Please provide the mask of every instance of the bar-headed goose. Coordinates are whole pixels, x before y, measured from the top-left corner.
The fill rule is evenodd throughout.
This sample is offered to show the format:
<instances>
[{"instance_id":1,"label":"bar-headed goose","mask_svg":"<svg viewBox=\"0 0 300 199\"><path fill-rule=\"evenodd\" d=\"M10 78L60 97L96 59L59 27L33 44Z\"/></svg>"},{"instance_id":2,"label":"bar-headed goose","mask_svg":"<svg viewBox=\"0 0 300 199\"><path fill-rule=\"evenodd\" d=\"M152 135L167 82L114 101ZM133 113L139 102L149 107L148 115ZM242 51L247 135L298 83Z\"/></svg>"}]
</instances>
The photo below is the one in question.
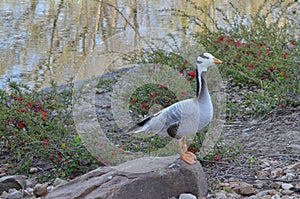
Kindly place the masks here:
<instances>
[{"instance_id":1,"label":"bar-headed goose","mask_svg":"<svg viewBox=\"0 0 300 199\"><path fill-rule=\"evenodd\" d=\"M187 150L186 140L186 136L193 134L202 129L212 120L213 114L213 108L210 95L207 88L206 79L206 74L208 67L212 66L216 64L220 64L223 62L209 53L203 53L197 58L196 65L196 71L197 85L196 94L195 98L183 100L173 104L170 106L160 111L152 116L146 118L128 131L132 133L151 132L165 136L169 136L178 140L178 144L180 156L184 161L190 164L194 164L196 159L195 155Z\"/></svg>"}]
</instances>

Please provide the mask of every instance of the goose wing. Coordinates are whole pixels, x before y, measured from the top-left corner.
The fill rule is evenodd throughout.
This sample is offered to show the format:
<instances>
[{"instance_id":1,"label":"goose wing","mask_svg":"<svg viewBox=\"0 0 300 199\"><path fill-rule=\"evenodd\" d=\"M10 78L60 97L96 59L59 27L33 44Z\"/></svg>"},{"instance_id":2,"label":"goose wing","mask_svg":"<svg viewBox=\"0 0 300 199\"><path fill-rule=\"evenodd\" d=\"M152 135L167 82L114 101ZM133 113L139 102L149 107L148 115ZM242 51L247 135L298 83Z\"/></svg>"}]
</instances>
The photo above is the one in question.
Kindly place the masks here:
<instances>
[{"instance_id":1,"label":"goose wing","mask_svg":"<svg viewBox=\"0 0 300 199\"><path fill-rule=\"evenodd\" d=\"M176 103L160 111L152 116L150 116L141 121L134 126L128 132L133 131L132 133L137 133L147 131L151 131L151 132L163 135L168 135L175 138L179 138L178 135L178 130L182 131L182 127L185 126L186 121L192 121L195 114L192 113L196 111L195 103L195 99L187 99L189 100L184 100Z\"/></svg>"}]
</instances>

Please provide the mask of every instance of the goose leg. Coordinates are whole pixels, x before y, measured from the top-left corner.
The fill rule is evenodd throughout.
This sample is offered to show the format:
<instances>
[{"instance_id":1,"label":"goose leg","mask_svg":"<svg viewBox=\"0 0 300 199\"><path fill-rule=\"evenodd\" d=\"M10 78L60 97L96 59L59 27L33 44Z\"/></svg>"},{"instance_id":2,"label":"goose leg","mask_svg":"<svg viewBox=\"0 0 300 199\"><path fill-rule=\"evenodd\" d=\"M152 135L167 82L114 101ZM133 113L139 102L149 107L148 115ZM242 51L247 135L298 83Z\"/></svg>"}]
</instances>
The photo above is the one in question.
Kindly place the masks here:
<instances>
[{"instance_id":1,"label":"goose leg","mask_svg":"<svg viewBox=\"0 0 300 199\"><path fill-rule=\"evenodd\" d=\"M190 164L194 164L196 162L196 158L195 154L192 154L194 153L188 151L187 148L186 141L186 137L184 136L179 142L178 140L178 144L180 153L180 158L184 160L186 163Z\"/></svg>"}]
</instances>

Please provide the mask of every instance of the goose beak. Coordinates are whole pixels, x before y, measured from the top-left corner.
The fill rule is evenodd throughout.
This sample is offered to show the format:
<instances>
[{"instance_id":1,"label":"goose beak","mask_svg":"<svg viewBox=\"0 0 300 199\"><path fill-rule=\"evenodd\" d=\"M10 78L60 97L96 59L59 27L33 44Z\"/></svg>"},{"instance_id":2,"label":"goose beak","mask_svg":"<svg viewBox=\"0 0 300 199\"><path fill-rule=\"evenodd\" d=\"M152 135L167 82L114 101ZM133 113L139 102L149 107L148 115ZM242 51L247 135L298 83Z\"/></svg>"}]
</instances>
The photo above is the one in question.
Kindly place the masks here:
<instances>
[{"instance_id":1,"label":"goose beak","mask_svg":"<svg viewBox=\"0 0 300 199\"><path fill-rule=\"evenodd\" d=\"M216 58L213 58L214 64L222 64L222 61Z\"/></svg>"}]
</instances>

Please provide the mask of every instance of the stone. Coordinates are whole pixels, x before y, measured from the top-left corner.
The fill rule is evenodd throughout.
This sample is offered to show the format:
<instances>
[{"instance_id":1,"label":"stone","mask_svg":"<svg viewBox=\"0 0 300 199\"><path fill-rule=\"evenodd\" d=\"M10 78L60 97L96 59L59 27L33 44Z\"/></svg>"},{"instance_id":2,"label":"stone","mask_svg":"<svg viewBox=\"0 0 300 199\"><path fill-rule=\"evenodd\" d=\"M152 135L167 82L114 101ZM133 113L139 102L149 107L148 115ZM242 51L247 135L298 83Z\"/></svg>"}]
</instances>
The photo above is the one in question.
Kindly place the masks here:
<instances>
[{"instance_id":1,"label":"stone","mask_svg":"<svg viewBox=\"0 0 300 199\"><path fill-rule=\"evenodd\" d=\"M5 191L0 195L0 198L7 198L8 193Z\"/></svg>"},{"instance_id":2,"label":"stone","mask_svg":"<svg viewBox=\"0 0 300 199\"><path fill-rule=\"evenodd\" d=\"M26 187L33 187L38 183L38 179L35 177L36 178L32 178L26 179Z\"/></svg>"},{"instance_id":3,"label":"stone","mask_svg":"<svg viewBox=\"0 0 300 199\"><path fill-rule=\"evenodd\" d=\"M29 169L29 173L32 174L34 174L38 172L38 168L34 167L33 167Z\"/></svg>"},{"instance_id":4,"label":"stone","mask_svg":"<svg viewBox=\"0 0 300 199\"><path fill-rule=\"evenodd\" d=\"M256 194L257 197L260 198L269 194L268 190L263 190L265 191L261 191Z\"/></svg>"},{"instance_id":5,"label":"stone","mask_svg":"<svg viewBox=\"0 0 300 199\"><path fill-rule=\"evenodd\" d=\"M290 195L294 193L294 191L290 190L283 190L282 193L284 195Z\"/></svg>"},{"instance_id":6,"label":"stone","mask_svg":"<svg viewBox=\"0 0 300 199\"><path fill-rule=\"evenodd\" d=\"M269 174L267 171L257 171L257 177L260 178L267 178Z\"/></svg>"},{"instance_id":7,"label":"stone","mask_svg":"<svg viewBox=\"0 0 300 199\"><path fill-rule=\"evenodd\" d=\"M258 181L255 182L255 184L253 184L253 187L258 189L262 189L265 185L263 181L258 180Z\"/></svg>"},{"instance_id":8,"label":"stone","mask_svg":"<svg viewBox=\"0 0 300 199\"><path fill-rule=\"evenodd\" d=\"M15 190L23 189L25 187L26 183L25 178L27 177L20 175L14 175L12 176L5 176L0 178L0 196L4 191L8 192L11 189L17 189Z\"/></svg>"},{"instance_id":9,"label":"stone","mask_svg":"<svg viewBox=\"0 0 300 199\"><path fill-rule=\"evenodd\" d=\"M282 199L299 199L300 197L300 195L295 195L291 196L289 195L285 195L280 198Z\"/></svg>"},{"instance_id":10,"label":"stone","mask_svg":"<svg viewBox=\"0 0 300 199\"><path fill-rule=\"evenodd\" d=\"M274 189L279 189L281 187L282 183L280 182L274 182L269 185L269 186Z\"/></svg>"},{"instance_id":11,"label":"stone","mask_svg":"<svg viewBox=\"0 0 300 199\"><path fill-rule=\"evenodd\" d=\"M300 170L300 162L298 162L292 165L290 165L286 168L286 172L292 172L298 170Z\"/></svg>"},{"instance_id":12,"label":"stone","mask_svg":"<svg viewBox=\"0 0 300 199\"><path fill-rule=\"evenodd\" d=\"M294 187L292 184L286 183L284 183L280 186L285 190L289 190Z\"/></svg>"},{"instance_id":13,"label":"stone","mask_svg":"<svg viewBox=\"0 0 300 199\"><path fill-rule=\"evenodd\" d=\"M182 193L184 194L180 194L179 199L197 199L197 197L192 194L186 193Z\"/></svg>"},{"instance_id":14,"label":"stone","mask_svg":"<svg viewBox=\"0 0 300 199\"><path fill-rule=\"evenodd\" d=\"M258 199L271 199L271 196L270 195L266 195L260 198Z\"/></svg>"},{"instance_id":15,"label":"stone","mask_svg":"<svg viewBox=\"0 0 300 199\"><path fill-rule=\"evenodd\" d=\"M5 173L7 171L5 169L0 167L0 174Z\"/></svg>"},{"instance_id":16,"label":"stone","mask_svg":"<svg viewBox=\"0 0 300 199\"><path fill-rule=\"evenodd\" d=\"M227 198L226 192L222 190L222 191L216 193L215 196L216 199L223 199Z\"/></svg>"},{"instance_id":17,"label":"stone","mask_svg":"<svg viewBox=\"0 0 300 199\"><path fill-rule=\"evenodd\" d=\"M58 178L56 178L53 183L53 185L54 187L67 183L68 181Z\"/></svg>"},{"instance_id":18,"label":"stone","mask_svg":"<svg viewBox=\"0 0 300 199\"><path fill-rule=\"evenodd\" d=\"M276 195L282 196L280 195L282 194L277 191L272 189L271 189L269 190L264 190L257 193L256 195L258 198L262 198L265 197L270 196L271 199L271 196Z\"/></svg>"},{"instance_id":19,"label":"stone","mask_svg":"<svg viewBox=\"0 0 300 199\"><path fill-rule=\"evenodd\" d=\"M286 175L285 175L287 180L291 181L292 180L296 177L294 173L286 173Z\"/></svg>"},{"instance_id":20,"label":"stone","mask_svg":"<svg viewBox=\"0 0 300 199\"><path fill-rule=\"evenodd\" d=\"M254 186L245 182L241 182L239 186L234 188L234 190L237 194L238 193L242 195L253 195L257 193L257 190L254 188L252 187Z\"/></svg>"},{"instance_id":21,"label":"stone","mask_svg":"<svg viewBox=\"0 0 300 199\"><path fill-rule=\"evenodd\" d=\"M24 189L23 192L24 196L28 196L29 197L33 195L33 188L31 192L28 191L28 187L25 191Z\"/></svg>"},{"instance_id":22,"label":"stone","mask_svg":"<svg viewBox=\"0 0 300 199\"><path fill-rule=\"evenodd\" d=\"M0 166L0 173L5 173L6 172L11 168L13 168L13 165L9 164L3 164L1 165Z\"/></svg>"},{"instance_id":23,"label":"stone","mask_svg":"<svg viewBox=\"0 0 300 199\"><path fill-rule=\"evenodd\" d=\"M283 175L284 173L283 169L279 168L275 168L277 169L271 170L271 172L270 177L273 178L279 177Z\"/></svg>"},{"instance_id":24,"label":"stone","mask_svg":"<svg viewBox=\"0 0 300 199\"><path fill-rule=\"evenodd\" d=\"M251 195L253 196L250 196L246 199L260 199L255 195Z\"/></svg>"},{"instance_id":25,"label":"stone","mask_svg":"<svg viewBox=\"0 0 300 199\"><path fill-rule=\"evenodd\" d=\"M276 194L272 196L271 199L281 199L281 197L277 194Z\"/></svg>"},{"instance_id":26,"label":"stone","mask_svg":"<svg viewBox=\"0 0 300 199\"><path fill-rule=\"evenodd\" d=\"M240 180L241 179L237 178L232 177L228 179L228 182L239 182Z\"/></svg>"},{"instance_id":27,"label":"stone","mask_svg":"<svg viewBox=\"0 0 300 199\"><path fill-rule=\"evenodd\" d=\"M50 192L54 187L55 186L51 185L47 187L47 191Z\"/></svg>"},{"instance_id":28,"label":"stone","mask_svg":"<svg viewBox=\"0 0 300 199\"><path fill-rule=\"evenodd\" d=\"M29 187L27 187L26 190L28 193L33 193L33 188Z\"/></svg>"},{"instance_id":29,"label":"stone","mask_svg":"<svg viewBox=\"0 0 300 199\"><path fill-rule=\"evenodd\" d=\"M64 184L53 188L46 197L46 199L56 199L79 198L85 199L89 198L108 199L122 199L126 198L135 199L147 198L152 199L165 199L173 196L177 198L183 193L190 193L198 197L207 195L208 187L202 167L198 161L191 166L175 156L170 157L146 157L126 162L116 167L101 167Z\"/></svg>"},{"instance_id":30,"label":"stone","mask_svg":"<svg viewBox=\"0 0 300 199\"><path fill-rule=\"evenodd\" d=\"M10 193L6 196L6 199L19 199L23 197L23 195L21 191L14 191Z\"/></svg>"},{"instance_id":31,"label":"stone","mask_svg":"<svg viewBox=\"0 0 300 199\"><path fill-rule=\"evenodd\" d=\"M47 195L48 191L47 189L48 185L48 183L42 183L44 184L37 183L39 184L36 184L34 188L33 193L38 196L43 196Z\"/></svg>"}]
</instances>

